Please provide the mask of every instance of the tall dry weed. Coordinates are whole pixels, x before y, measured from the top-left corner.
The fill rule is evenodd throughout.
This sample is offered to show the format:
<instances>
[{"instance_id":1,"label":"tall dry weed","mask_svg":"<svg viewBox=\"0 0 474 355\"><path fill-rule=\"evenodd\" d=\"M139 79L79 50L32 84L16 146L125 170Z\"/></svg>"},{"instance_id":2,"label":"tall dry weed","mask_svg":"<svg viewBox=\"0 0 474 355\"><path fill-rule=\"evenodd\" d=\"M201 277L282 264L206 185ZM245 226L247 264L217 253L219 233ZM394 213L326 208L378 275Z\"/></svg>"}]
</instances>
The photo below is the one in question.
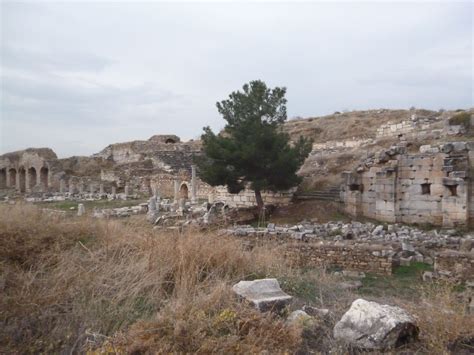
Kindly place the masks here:
<instances>
[{"instance_id":1,"label":"tall dry weed","mask_svg":"<svg viewBox=\"0 0 474 355\"><path fill-rule=\"evenodd\" d=\"M1 236L4 243L0 252L1 261L0 270L4 296L0 301L2 327L0 331L1 343L9 350L14 349L21 352L68 351L81 349L88 340L87 334L100 334L108 336L131 325L139 320L151 322L160 311L175 309L178 313L187 304L198 309L197 300L207 300L219 285L228 287L234 282L257 274L263 276L276 272L283 267L283 262L277 253L261 248L246 251L238 240L221 237L211 233L191 232L184 234L154 232L148 225L141 226L136 223L127 224L120 221L99 221L88 218L56 219L34 208L25 206L6 209L3 205L0 209ZM236 301L228 293L224 293L229 306ZM190 322L188 316L181 321ZM234 338L237 343L245 340ZM208 306L216 307L210 302Z\"/></svg>"},{"instance_id":2,"label":"tall dry weed","mask_svg":"<svg viewBox=\"0 0 474 355\"><path fill-rule=\"evenodd\" d=\"M456 353L462 349L466 353L474 352L474 318L467 309L465 300L462 300L459 292L456 292L456 287L451 283L447 282L423 287L420 292L421 296L418 303L408 303L404 305L416 318L420 331L420 342L419 346L425 351L429 353L448 353L449 348Z\"/></svg>"}]
</instances>

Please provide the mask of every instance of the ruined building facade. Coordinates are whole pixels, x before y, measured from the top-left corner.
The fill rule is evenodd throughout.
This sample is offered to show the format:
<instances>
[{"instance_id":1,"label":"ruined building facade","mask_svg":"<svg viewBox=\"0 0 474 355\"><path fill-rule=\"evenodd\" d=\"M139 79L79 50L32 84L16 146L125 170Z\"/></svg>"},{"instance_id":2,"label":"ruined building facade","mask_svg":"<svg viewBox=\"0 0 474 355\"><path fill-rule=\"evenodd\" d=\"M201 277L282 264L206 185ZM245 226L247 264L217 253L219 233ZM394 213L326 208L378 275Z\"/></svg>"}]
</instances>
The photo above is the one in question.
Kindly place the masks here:
<instances>
[{"instance_id":1,"label":"ruined building facade","mask_svg":"<svg viewBox=\"0 0 474 355\"><path fill-rule=\"evenodd\" d=\"M90 157L73 157L61 159L49 148L33 148L5 154L0 157L0 190L32 195L48 193L77 194L113 194L121 192L127 195L136 194L144 196L158 195L176 200L183 198L195 202L202 200L221 201L233 207L246 207L256 205L253 191L245 190L238 194L230 194L224 186L212 187L199 179L199 175L193 162L195 157L201 154L201 141L182 142L177 135L156 135L147 140L112 144ZM266 203L275 204L285 204L290 202L292 196L291 192L263 193L263 197Z\"/></svg>"},{"instance_id":2,"label":"ruined building facade","mask_svg":"<svg viewBox=\"0 0 474 355\"><path fill-rule=\"evenodd\" d=\"M341 198L344 204L345 211L355 216L362 216L392 223L398 222L407 223L429 224L446 227L460 227L473 226L474 219L474 142L453 142L434 146L426 145L420 147L419 153L408 153L405 146L397 146L383 152L372 161L366 162L357 168L357 171L344 173L344 183L341 193Z\"/></svg>"}]
</instances>

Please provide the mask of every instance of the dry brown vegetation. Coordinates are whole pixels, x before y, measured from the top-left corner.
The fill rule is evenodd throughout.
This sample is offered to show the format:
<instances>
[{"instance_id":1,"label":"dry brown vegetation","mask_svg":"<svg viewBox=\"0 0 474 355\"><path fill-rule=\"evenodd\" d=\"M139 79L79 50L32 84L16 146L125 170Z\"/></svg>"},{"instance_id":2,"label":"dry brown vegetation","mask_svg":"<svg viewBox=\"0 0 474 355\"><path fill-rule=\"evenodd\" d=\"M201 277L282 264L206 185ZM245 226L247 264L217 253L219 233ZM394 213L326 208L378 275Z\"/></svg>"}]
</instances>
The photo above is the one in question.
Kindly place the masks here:
<instances>
[{"instance_id":1,"label":"dry brown vegetation","mask_svg":"<svg viewBox=\"0 0 474 355\"><path fill-rule=\"evenodd\" d=\"M439 115L440 113L433 111L420 109L412 110L382 110L353 111L312 118L290 120L285 125L285 129L293 139L297 139L301 135L312 138L318 143L335 140L339 141L353 139L355 136L357 139L374 138L378 127L389 122L398 123L410 119L410 114L416 114L420 116L430 116Z\"/></svg>"},{"instance_id":2,"label":"dry brown vegetation","mask_svg":"<svg viewBox=\"0 0 474 355\"><path fill-rule=\"evenodd\" d=\"M154 351L195 352L213 348L217 351L236 349L256 351L264 349L294 350L298 339L281 322L237 303L229 294L228 284L255 275L264 276L271 272L277 273L283 264L277 255L264 249L244 250L238 241L217 237L211 234L192 233L181 235L153 233L150 228L124 224L118 221L108 222L77 218L69 220L52 219L33 207L24 206L11 208L1 206L0 233L2 244L0 251L2 296L0 303L2 326L0 332L3 351L36 352L52 352L62 350L79 350L92 340L104 340L100 335L109 336L141 320L130 329L132 339L125 346L121 338L122 347L128 351L128 347L146 349L150 335L150 345ZM141 336L139 331L148 325L154 327L161 326L159 333L147 331Z\"/></svg>"},{"instance_id":3,"label":"dry brown vegetation","mask_svg":"<svg viewBox=\"0 0 474 355\"><path fill-rule=\"evenodd\" d=\"M362 296L339 289L337 278L323 270L295 270L286 265L278 249L259 247L249 250L238 240L220 237L214 233L191 232L183 234L156 232L140 220L118 221L103 221L86 218L57 219L33 207L25 206L0 206L0 293L0 353L46 353L94 351L98 353L258 353L265 350L269 353L293 353L301 351L344 353L348 350L332 339L332 328L354 299ZM419 318L422 339L413 347L427 353L440 353L459 338L474 336L472 318L459 305L451 288L425 295L426 302L399 301ZM285 324L283 316L259 313L247 304L238 302L229 287L238 280L265 277L278 277L285 291L296 297L291 309L307 304L332 309L329 321L316 323L306 330ZM395 300L381 299L391 303Z\"/></svg>"}]
</instances>

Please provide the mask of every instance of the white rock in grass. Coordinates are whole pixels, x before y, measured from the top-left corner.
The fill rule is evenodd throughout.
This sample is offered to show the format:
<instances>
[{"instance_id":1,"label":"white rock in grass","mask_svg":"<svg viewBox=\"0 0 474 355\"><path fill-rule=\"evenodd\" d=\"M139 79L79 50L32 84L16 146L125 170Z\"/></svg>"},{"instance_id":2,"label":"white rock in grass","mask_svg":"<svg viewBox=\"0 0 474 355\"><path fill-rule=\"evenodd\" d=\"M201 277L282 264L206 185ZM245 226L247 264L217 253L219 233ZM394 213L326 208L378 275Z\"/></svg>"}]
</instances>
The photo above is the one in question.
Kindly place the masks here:
<instances>
[{"instance_id":1,"label":"white rock in grass","mask_svg":"<svg viewBox=\"0 0 474 355\"><path fill-rule=\"evenodd\" d=\"M79 205L78 203L78 210L77 215L80 216L84 215L85 213L85 209L84 204L80 203Z\"/></svg>"},{"instance_id":2,"label":"white rock in grass","mask_svg":"<svg viewBox=\"0 0 474 355\"><path fill-rule=\"evenodd\" d=\"M387 349L394 348L412 341L416 339L419 331L415 323L414 318L401 308L387 305L382 305L375 302L371 302L361 299L357 299L352 304L350 308L343 316L339 322L334 326L334 337L347 343L355 347L365 349Z\"/></svg>"},{"instance_id":3,"label":"white rock in grass","mask_svg":"<svg viewBox=\"0 0 474 355\"><path fill-rule=\"evenodd\" d=\"M292 297L281 290L279 283L276 279L258 279L260 280L248 281L241 281L233 286L233 291L239 296L250 302L259 310L263 312L271 310L279 311L291 302Z\"/></svg>"}]
</instances>

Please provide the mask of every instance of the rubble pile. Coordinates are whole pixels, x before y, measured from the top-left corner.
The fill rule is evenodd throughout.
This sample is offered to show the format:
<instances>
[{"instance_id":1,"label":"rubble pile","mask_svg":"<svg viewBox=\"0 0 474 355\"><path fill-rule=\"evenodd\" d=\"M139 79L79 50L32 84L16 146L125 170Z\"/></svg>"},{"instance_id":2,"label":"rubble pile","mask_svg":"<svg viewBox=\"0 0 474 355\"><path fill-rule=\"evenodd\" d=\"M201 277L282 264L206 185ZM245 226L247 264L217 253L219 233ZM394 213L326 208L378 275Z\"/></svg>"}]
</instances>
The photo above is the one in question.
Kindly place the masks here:
<instances>
[{"instance_id":1,"label":"rubble pile","mask_svg":"<svg viewBox=\"0 0 474 355\"><path fill-rule=\"evenodd\" d=\"M434 265L434 272L426 277L430 279L438 277L457 277L464 280L472 278L468 273L474 269L474 235L470 234L462 235L458 230L438 230L424 231L417 228L399 224L377 225L373 223L350 222L352 223L334 222L318 224L303 222L292 226L278 226L272 223L268 224L266 228L259 228L248 225L236 226L221 230L220 234L261 241L270 240L279 243L300 242L301 254L308 248L304 246L318 244L321 248L332 246L348 257L348 250L363 249L374 249L370 252L375 256L390 257L393 266L408 266L415 262L419 262ZM366 271L372 271L368 265ZM331 253L335 252L333 247Z\"/></svg>"}]
</instances>

